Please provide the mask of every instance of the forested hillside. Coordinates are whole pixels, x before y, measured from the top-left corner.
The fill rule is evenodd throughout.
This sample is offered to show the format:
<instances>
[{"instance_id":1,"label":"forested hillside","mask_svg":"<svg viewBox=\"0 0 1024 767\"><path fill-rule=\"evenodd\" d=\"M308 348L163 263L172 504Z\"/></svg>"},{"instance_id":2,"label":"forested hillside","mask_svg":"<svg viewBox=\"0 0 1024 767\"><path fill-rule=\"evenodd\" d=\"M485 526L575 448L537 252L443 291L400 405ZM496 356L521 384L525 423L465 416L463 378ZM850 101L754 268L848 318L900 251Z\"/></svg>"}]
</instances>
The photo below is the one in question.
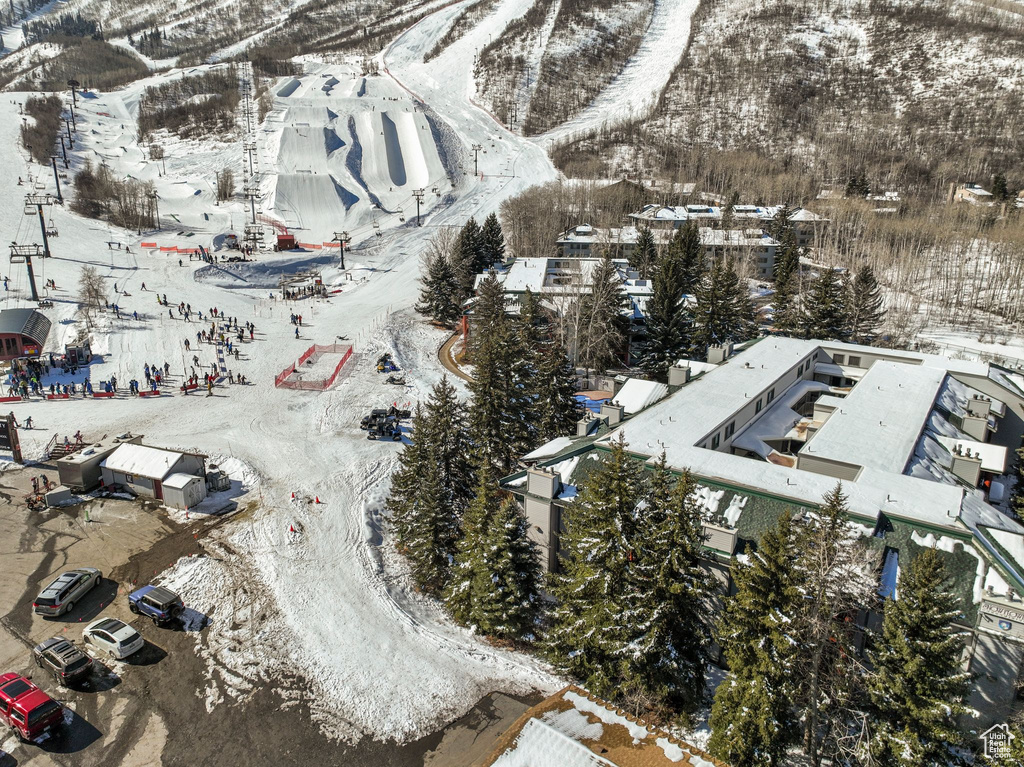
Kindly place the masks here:
<instances>
[{"instance_id":1,"label":"forested hillside","mask_svg":"<svg viewBox=\"0 0 1024 767\"><path fill-rule=\"evenodd\" d=\"M567 120L587 106L615 76L638 48L653 11L653 0L536 0L533 6L482 51L476 69L479 93L484 103L503 121L520 126L526 135L540 134Z\"/></svg>"},{"instance_id":2,"label":"forested hillside","mask_svg":"<svg viewBox=\"0 0 1024 767\"><path fill-rule=\"evenodd\" d=\"M923 186L943 195L950 180L987 179L998 170L1018 178L1024 168L1024 113L1020 97L1024 66L1024 4L888 0L821 0L815 3L793 3L786 0L704 0L695 16L688 50L651 118L614 128L558 152L557 161L572 173L670 172L693 164L692 151L751 150L789 170L811 171L816 180L843 182L852 175L865 174L873 186Z\"/></svg>"}]
</instances>

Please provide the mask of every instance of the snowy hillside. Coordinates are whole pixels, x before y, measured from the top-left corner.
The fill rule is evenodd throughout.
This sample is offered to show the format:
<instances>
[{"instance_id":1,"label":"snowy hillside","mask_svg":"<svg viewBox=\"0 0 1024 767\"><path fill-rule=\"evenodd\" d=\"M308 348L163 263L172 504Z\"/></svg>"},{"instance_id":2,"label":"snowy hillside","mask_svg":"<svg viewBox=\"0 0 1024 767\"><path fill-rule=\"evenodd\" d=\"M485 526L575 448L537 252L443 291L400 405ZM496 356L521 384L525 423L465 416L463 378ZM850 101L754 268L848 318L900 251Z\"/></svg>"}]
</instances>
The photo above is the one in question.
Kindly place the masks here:
<instances>
[{"instance_id":1,"label":"snowy hillside","mask_svg":"<svg viewBox=\"0 0 1024 767\"><path fill-rule=\"evenodd\" d=\"M986 178L997 169L1008 174L1024 170L1024 153L1018 95L1024 73L1024 6L876 0L866 4L836 0L804 6L772 0L704 0L696 13L687 53L661 98L652 121L638 121L579 147L581 159L595 150L613 163L605 169L612 174L627 170L657 172L673 167L679 153L694 145L726 149L751 149L813 169L823 179L844 178L863 168L871 179L900 185L929 182L931 172L953 162L961 178ZM628 146L640 153L624 165L616 148Z\"/></svg>"}]
</instances>

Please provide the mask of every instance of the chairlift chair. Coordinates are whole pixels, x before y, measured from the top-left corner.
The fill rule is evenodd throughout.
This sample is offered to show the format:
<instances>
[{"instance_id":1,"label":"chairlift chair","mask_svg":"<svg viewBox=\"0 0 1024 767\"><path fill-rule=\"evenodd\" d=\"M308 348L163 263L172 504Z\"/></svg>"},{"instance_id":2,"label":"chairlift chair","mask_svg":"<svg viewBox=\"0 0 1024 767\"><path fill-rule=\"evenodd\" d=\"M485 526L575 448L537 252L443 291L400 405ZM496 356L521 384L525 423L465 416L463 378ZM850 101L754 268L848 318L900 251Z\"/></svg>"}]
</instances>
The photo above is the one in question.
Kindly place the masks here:
<instances>
[{"instance_id":1,"label":"chairlift chair","mask_svg":"<svg viewBox=\"0 0 1024 767\"><path fill-rule=\"evenodd\" d=\"M398 213L400 222L404 223L405 222L404 211L402 208L399 208Z\"/></svg>"}]
</instances>

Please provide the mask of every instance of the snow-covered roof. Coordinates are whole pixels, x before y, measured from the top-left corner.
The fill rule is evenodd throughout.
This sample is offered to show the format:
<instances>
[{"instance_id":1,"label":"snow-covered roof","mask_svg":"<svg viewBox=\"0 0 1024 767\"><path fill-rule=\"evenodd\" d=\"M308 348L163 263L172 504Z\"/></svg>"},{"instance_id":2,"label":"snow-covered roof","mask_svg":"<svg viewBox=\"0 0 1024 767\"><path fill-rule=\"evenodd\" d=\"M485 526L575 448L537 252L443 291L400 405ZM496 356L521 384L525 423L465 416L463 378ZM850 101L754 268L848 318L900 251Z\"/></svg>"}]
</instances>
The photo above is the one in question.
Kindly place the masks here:
<instances>
[{"instance_id":1,"label":"snow-covered roof","mask_svg":"<svg viewBox=\"0 0 1024 767\"><path fill-rule=\"evenodd\" d=\"M162 480L162 483L165 488L178 489L183 489L190 483L201 478L196 476L183 473L175 473Z\"/></svg>"},{"instance_id":2,"label":"snow-covered roof","mask_svg":"<svg viewBox=\"0 0 1024 767\"><path fill-rule=\"evenodd\" d=\"M517 258L508 268L492 272L507 294L521 294L528 290L540 297L566 296L571 297L588 292L595 271L601 263L602 258L529 257ZM613 259L622 283L623 292L632 297L645 297L653 294L653 287L650 280L640 279L638 274L630 269L627 259ZM488 275L477 275L476 282L477 287Z\"/></svg>"},{"instance_id":3,"label":"snow-covered roof","mask_svg":"<svg viewBox=\"0 0 1024 767\"><path fill-rule=\"evenodd\" d=\"M683 206L666 206L651 204L630 215L633 220L675 221L702 220L721 220L725 214L725 208L715 205L704 205L694 204ZM735 220L753 220L764 222L773 219L782 206L735 205L731 213ZM791 212L790 221L799 223L814 222L823 222L828 220L804 208L797 208Z\"/></svg>"},{"instance_id":4,"label":"snow-covered roof","mask_svg":"<svg viewBox=\"0 0 1024 767\"><path fill-rule=\"evenodd\" d=\"M957 452L968 452L981 459L981 467L983 471L1001 474L1006 471L1007 457L1007 449L999 445L972 440L939 436L936 440L952 453Z\"/></svg>"},{"instance_id":5,"label":"snow-covered roof","mask_svg":"<svg viewBox=\"0 0 1024 767\"><path fill-rule=\"evenodd\" d=\"M898 352L849 344L769 337L744 350L660 402L624 422L597 443L605 444L623 434L631 452L652 458L664 451L672 468L690 470L697 476L729 487L748 488L799 504L816 505L838 480L831 476L731 454L725 441L718 450L700 448L711 435L733 420L751 403L772 387L783 406L799 365L826 360L835 353L880 357L807 446L813 453L859 467L855 480L843 482L852 514L874 520L881 514L959 530L986 525L1024 533L1024 528L985 502L984 496L942 476L902 472L931 416L939 386L954 372L987 377L987 364L908 352ZM963 433L939 431L946 436L967 437ZM737 423L737 440L746 423ZM947 457L949 452L928 437ZM779 411L787 420L793 415Z\"/></svg>"},{"instance_id":6,"label":"snow-covered roof","mask_svg":"<svg viewBox=\"0 0 1024 767\"><path fill-rule=\"evenodd\" d=\"M181 453L135 444L123 444L101 462L101 466L113 471L160 480L165 478L182 455Z\"/></svg>"},{"instance_id":7,"label":"snow-covered roof","mask_svg":"<svg viewBox=\"0 0 1024 767\"><path fill-rule=\"evenodd\" d=\"M523 456L521 460L529 462L545 458L552 457L572 444L572 439L569 437L557 437Z\"/></svg>"},{"instance_id":8,"label":"snow-covered roof","mask_svg":"<svg viewBox=\"0 0 1024 767\"><path fill-rule=\"evenodd\" d=\"M483 763L488 767L537 767L541 765L557 765L561 767L717 767L721 765L694 747L592 696L581 688L570 686L533 707L508 731L503 735L491 757Z\"/></svg>"},{"instance_id":9,"label":"snow-covered roof","mask_svg":"<svg viewBox=\"0 0 1024 767\"><path fill-rule=\"evenodd\" d=\"M800 454L844 461L883 470L902 471L912 453L946 375L946 370L879 360L868 371L847 397L842 407L834 411L804 448Z\"/></svg>"},{"instance_id":10,"label":"snow-covered roof","mask_svg":"<svg viewBox=\"0 0 1024 767\"><path fill-rule=\"evenodd\" d=\"M639 412L665 397L668 393L668 386L660 382L629 378L612 400L613 404L622 406L627 414L631 415Z\"/></svg>"}]
</instances>

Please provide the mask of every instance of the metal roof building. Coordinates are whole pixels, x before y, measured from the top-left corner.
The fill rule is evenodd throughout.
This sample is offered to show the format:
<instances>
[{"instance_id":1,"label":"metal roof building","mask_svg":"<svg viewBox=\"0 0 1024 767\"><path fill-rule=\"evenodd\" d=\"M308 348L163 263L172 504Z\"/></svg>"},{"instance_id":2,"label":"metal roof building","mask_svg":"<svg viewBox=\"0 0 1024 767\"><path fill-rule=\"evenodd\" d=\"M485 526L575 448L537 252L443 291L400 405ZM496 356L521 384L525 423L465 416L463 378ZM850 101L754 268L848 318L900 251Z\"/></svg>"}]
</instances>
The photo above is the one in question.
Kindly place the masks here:
<instances>
[{"instance_id":1,"label":"metal roof building","mask_svg":"<svg viewBox=\"0 0 1024 767\"><path fill-rule=\"evenodd\" d=\"M39 311L30 308L0 309L0 359L8 360L26 356L37 357L41 354L51 327L51 321Z\"/></svg>"}]
</instances>

